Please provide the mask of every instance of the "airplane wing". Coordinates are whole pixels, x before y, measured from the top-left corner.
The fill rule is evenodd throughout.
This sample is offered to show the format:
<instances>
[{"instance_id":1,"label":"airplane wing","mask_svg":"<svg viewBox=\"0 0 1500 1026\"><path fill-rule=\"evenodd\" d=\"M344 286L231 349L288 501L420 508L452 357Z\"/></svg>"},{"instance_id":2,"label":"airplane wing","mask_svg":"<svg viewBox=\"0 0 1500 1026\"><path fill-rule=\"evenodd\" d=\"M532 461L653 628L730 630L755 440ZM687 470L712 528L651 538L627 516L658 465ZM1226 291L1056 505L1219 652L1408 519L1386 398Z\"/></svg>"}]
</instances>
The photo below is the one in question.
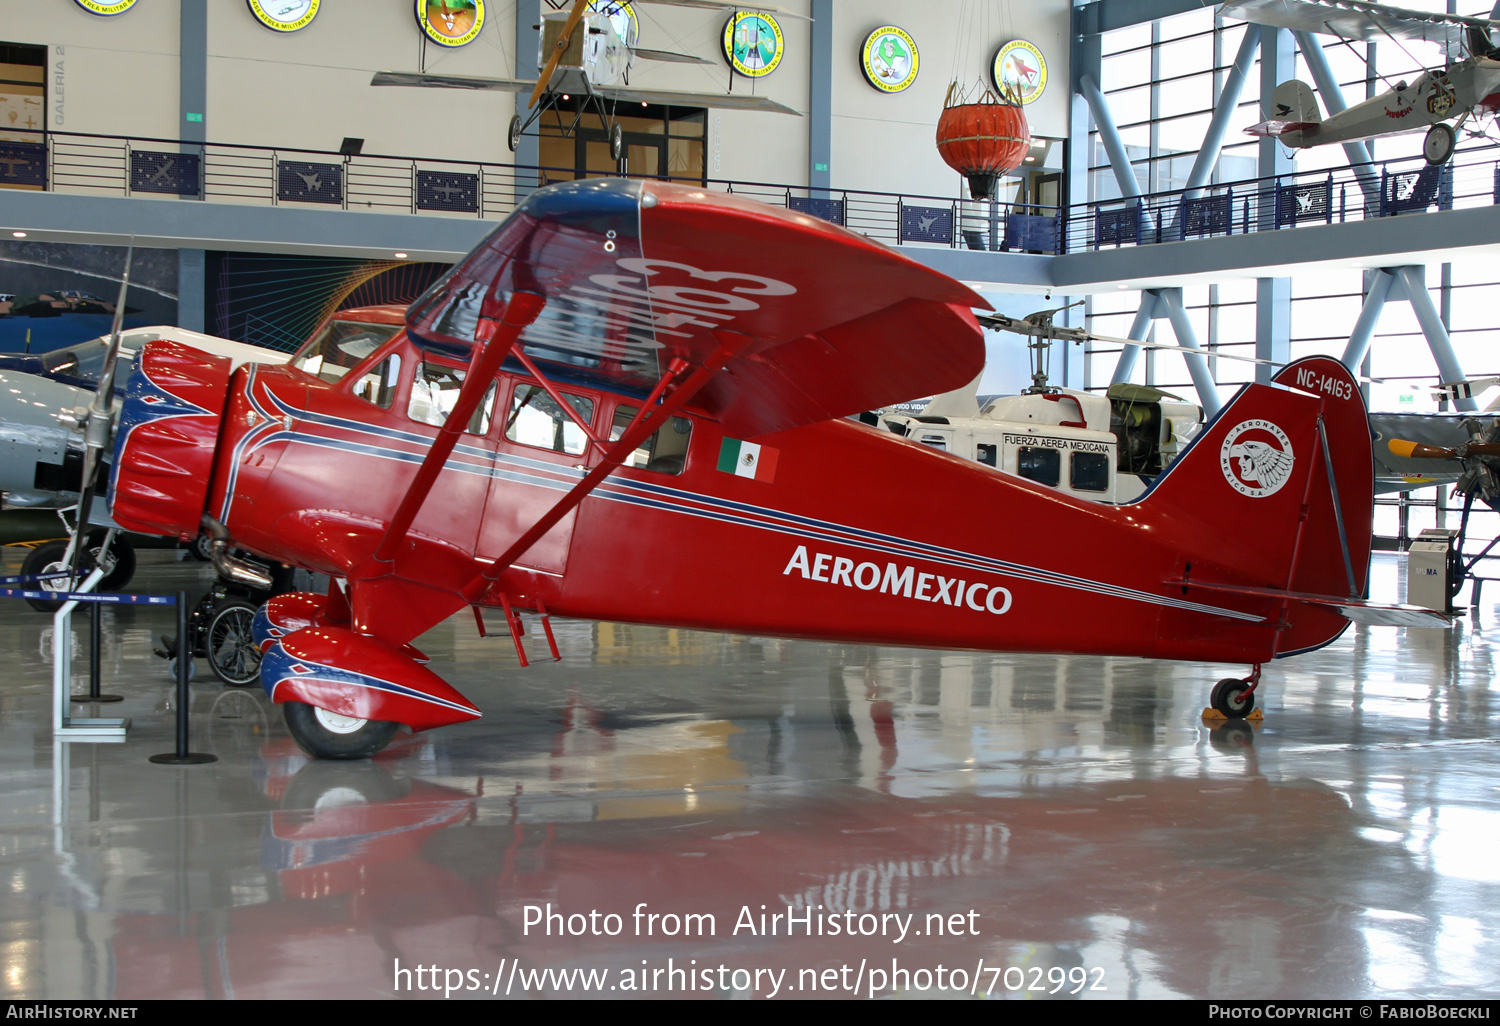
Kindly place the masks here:
<instances>
[{"instance_id":1,"label":"airplane wing","mask_svg":"<svg viewBox=\"0 0 1500 1026\"><path fill-rule=\"evenodd\" d=\"M1239 585L1206 583L1194 580L1186 581L1179 580L1168 583L1198 589L1292 601L1335 608L1345 617L1353 622L1379 626L1413 627L1447 629L1454 625L1453 615L1424 607L1406 604L1373 602L1362 598L1346 598Z\"/></svg>"},{"instance_id":2,"label":"airplane wing","mask_svg":"<svg viewBox=\"0 0 1500 1026\"><path fill-rule=\"evenodd\" d=\"M595 178L556 185L533 194L471 254L416 302L408 312L408 333L416 342L465 356L471 351L485 298L529 291L545 298L544 310L519 338L525 355L613 389L649 393L676 362L704 368L728 341L739 340L727 365L702 386L695 401L737 438L746 438L954 389L975 377L984 365L984 340L970 307L987 308L981 296L948 277L854 233L816 218L687 185Z\"/></svg>"},{"instance_id":3,"label":"airplane wing","mask_svg":"<svg viewBox=\"0 0 1500 1026\"><path fill-rule=\"evenodd\" d=\"M693 55L636 47L632 47L631 52L635 57L663 62L702 64L709 65L717 63L709 59Z\"/></svg>"},{"instance_id":4,"label":"airplane wing","mask_svg":"<svg viewBox=\"0 0 1500 1026\"><path fill-rule=\"evenodd\" d=\"M1389 36L1434 42L1451 47L1463 45L1465 27L1500 28L1500 23L1489 19L1423 12L1357 0L1229 0L1219 8L1219 14L1256 23L1306 32L1330 34L1349 39L1372 40Z\"/></svg>"},{"instance_id":5,"label":"airplane wing","mask_svg":"<svg viewBox=\"0 0 1500 1026\"><path fill-rule=\"evenodd\" d=\"M763 96L713 92L692 92L641 88L626 86L603 86L594 84L594 92L608 100L769 112L801 116L800 112ZM372 77L371 84L378 86L407 86L504 91L523 93L534 89L536 80L449 75L428 73L404 73L382 71Z\"/></svg>"},{"instance_id":6,"label":"airplane wing","mask_svg":"<svg viewBox=\"0 0 1500 1026\"><path fill-rule=\"evenodd\" d=\"M499 91L524 92L536 87L536 80L528 80L419 73L405 73L381 71L372 76L371 85L380 86L410 86Z\"/></svg>"},{"instance_id":7,"label":"airplane wing","mask_svg":"<svg viewBox=\"0 0 1500 1026\"><path fill-rule=\"evenodd\" d=\"M801 116L799 111L763 96L741 93L693 92L647 89L630 86L602 86L595 83L593 91L611 100L622 101L770 112Z\"/></svg>"},{"instance_id":8,"label":"airplane wing","mask_svg":"<svg viewBox=\"0 0 1500 1026\"><path fill-rule=\"evenodd\" d=\"M673 6L735 12L750 11L769 13L778 18L789 18L812 21L810 16L791 11L778 6L761 4L725 3L718 0L644 0L646 2L664 6Z\"/></svg>"}]
</instances>

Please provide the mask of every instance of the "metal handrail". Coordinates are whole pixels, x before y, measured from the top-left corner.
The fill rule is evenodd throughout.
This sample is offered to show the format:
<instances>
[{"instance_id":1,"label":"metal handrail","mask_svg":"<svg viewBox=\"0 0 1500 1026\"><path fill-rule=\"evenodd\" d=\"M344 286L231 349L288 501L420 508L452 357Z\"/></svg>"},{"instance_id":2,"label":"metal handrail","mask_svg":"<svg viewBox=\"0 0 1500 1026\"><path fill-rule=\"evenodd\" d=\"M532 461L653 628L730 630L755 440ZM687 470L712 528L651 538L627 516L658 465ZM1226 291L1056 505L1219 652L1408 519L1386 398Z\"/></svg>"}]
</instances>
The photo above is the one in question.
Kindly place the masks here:
<instances>
[{"instance_id":1,"label":"metal handrail","mask_svg":"<svg viewBox=\"0 0 1500 1026\"><path fill-rule=\"evenodd\" d=\"M1006 201L989 202L926 194L815 187L730 179L666 178L795 209L837 222L883 243L1060 254L1351 221L1418 212L1490 205L1500 202L1500 164L1493 145L1464 148L1439 169L1429 168L1419 156L1263 177L1062 207ZM175 194L144 181L134 155L189 156L197 160L197 175L187 198L251 204L313 203L355 210L498 219L513 211L518 199L542 183L575 179L575 168L380 154L346 155L327 150L68 132L30 131L45 150L45 189L56 192L115 195ZM284 181L302 166L310 183L320 168L336 167L339 189L333 199L311 200L312 185L300 195ZM462 182L473 187L472 202L446 205L424 202L423 179L429 183ZM0 141L0 184L15 172L16 142Z\"/></svg>"}]
</instances>

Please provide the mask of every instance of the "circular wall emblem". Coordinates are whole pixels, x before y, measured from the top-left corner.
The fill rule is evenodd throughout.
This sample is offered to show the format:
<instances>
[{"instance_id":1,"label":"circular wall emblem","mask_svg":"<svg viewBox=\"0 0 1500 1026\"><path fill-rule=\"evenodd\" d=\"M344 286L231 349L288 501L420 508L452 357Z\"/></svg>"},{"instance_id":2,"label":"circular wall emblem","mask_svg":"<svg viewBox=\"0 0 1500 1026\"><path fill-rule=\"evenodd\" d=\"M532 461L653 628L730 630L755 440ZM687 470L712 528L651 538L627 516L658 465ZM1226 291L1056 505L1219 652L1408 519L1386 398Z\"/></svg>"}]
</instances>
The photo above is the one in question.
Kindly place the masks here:
<instances>
[{"instance_id":1,"label":"circular wall emblem","mask_svg":"<svg viewBox=\"0 0 1500 1026\"><path fill-rule=\"evenodd\" d=\"M427 38L440 45L448 47L462 46L473 41L479 35L485 20L485 0L416 0L415 11L420 28Z\"/></svg>"},{"instance_id":2,"label":"circular wall emblem","mask_svg":"<svg viewBox=\"0 0 1500 1026\"><path fill-rule=\"evenodd\" d=\"M868 82L877 89L890 93L902 92L915 81L918 69L918 50L911 37L897 26L881 26L869 34L862 46L862 70Z\"/></svg>"},{"instance_id":3,"label":"circular wall emblem","mask_svg":"<svg viewBox=\"0 0 1500 1026\"><path fill-rule=\"evenodd\" d=\"M117 15L126 11L133 7L138 0L114 0L110 2L106 0L74 0L77 4L85 10L96 15L107 16Z\"/></svg>"},{"instance_id":4,"label":"circular wall emblem","mask_svg":"<svg viewBox=\"0 0 1500 1026\"><path fill-rule=\"evenodd\" d=\"M1014 40L1003 45L997 52L992 63L992 80L996 89L1002 96L1013 97L1023 104L1029 104L1041 95L1047 83L1047 69L1046 62L1039 49L1032 43L1022 40Z\"/></svg>"},{"instance_id":5,"label":"circular wall emblem","mask_svg":"<svg viewBox=\"0 0 1500 1026\"><path fill-rule=\"evenodd\" d=\"M1274 423L1258 418L1241 422L1227 434L1221 447L1220 462L1226 481L1236 490L1245 495L1256 498L1269 496L1278 491L1291 476L1295 458L1291 444L1286 434Z\"/></svg>"},{"instance_id":6,"label":"circular wall emblem","mask_svg":"<svg viewBox=\"0 0 1500 1026\"><path fill-rule=\"evenodd\" d=\"M322 0L246 0L253 16L265 26L279 32L292 32L304 28L311 22L318 12Z\"/></svg>"},{"instance_id":7,"label":"circular wall emblem","mask_svg":"<svg viewBox=\"0 0 1500 1026\"><path fill-rule=\"evenodd\" d=\"M639 33L638 19L631 3L611 0L590 0L588 7L589 12L602 14L606 16L621 39L628 47L635 47Z\"/></svg>"},{"instance_id":8,"label":"circular wall emblem","mask_svg":"<svg viewBox=\"0 0 1500 1026\"><path fill-rule=\"evenodd\" d=\"M784 52L784 40L782 31L776 19L768 14L753 12L735 12L725 25L722 42L724 56L734 71L749 77L760 77L770 74L779 64Z\"/></svg>"}]
</instances>

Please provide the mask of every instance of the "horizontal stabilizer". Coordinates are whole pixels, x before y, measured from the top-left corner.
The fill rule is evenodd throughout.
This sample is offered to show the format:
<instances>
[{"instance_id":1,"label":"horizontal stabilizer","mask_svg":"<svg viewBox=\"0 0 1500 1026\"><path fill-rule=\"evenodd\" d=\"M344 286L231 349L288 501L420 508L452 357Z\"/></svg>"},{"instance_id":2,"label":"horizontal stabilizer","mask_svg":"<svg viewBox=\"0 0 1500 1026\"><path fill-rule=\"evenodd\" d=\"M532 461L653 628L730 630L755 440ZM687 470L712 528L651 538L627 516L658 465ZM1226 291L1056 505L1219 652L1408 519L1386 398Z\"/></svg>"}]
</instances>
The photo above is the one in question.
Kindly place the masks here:
<instances>
[{"instance_id":1,"label":"horizontal stabilizer","mask_svg":"<svg viewBox=\"0 0 1500 1026\"><path fill-rule=\"evenodd\" d=\"M1245 129L1245 133L1259 137L1277 137L1287 132L1304 130L1315 126L1318 122L1267 120L1256 124Z\"/></svg>"},{"instance_id":2,"label":"horizontal stabilizer","mask_svg":"<svg viewBox=\"0 0 1500 1026\"><path fill-rule=\"evenodd\" d=\"M1341 615L1354 622L1378 626L1416 627L1445 629L1453 626L1454 620L1451 615L1427 608L1408 604L1380 603L1358 598L1347 598L1242 585L1213 583L1191 580L1177 580L1168 583L1182 587L1292 601L1338 609Z\"/></svg>"}]
</instances>

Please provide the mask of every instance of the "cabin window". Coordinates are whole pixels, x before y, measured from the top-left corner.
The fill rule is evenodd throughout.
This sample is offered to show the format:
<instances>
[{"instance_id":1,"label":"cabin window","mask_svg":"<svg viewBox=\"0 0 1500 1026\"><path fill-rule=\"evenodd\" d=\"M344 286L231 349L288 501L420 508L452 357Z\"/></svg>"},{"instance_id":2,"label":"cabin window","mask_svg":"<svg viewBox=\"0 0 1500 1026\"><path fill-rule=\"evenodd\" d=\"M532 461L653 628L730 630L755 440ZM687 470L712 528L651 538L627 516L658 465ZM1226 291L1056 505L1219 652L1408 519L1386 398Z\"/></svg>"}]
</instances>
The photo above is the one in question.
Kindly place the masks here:
<instances>
[{"instance_id":1,"label":"cabin window","mask_svg":"<svg viewBox=\"0 0 1500 1026\"><path fill-rule=\"evenodd\" d=\"M993 467L997 467L997 446L993 444L977 444L976 460L981 463Z\"/></svg>"},{"instance_id":2,"label":"cabin window","mask_svg":"<svg viewBox=\"0 0 1500 1026\"><path fill-rule=\"evenodd\" d=\"M673 417L661 429L641 443L624 461L622 465L667 474L679 474L683 472L692 424L687 418ZM621 405L616 410L610 436L611 442L620 439L638 412L637 408Z\"/></svg>"},{"instance_id":3,"label":"cabin window","mask_svg":"<svg viewBox=\"0 0 1500 1026\"><path fill-rule=\"evenodd\" d=\"M940 451L947 451L947 438L944 434L930 433L919 435L919 441L922 443Z\"/></svg>"},{"instance_id":4,"label":"cabin window","mask_svg":"<svg viewBox=\"0 0 1500 1026\"><path fill-rule=\"evenodd\" d=\"M586 434L579 426L540 385L521 384L516 387L506 426L506 437L511 441L579 456L585 452L588 442ZM595 405L591 399L562 393L580 419L591 424Z\"/></svg>"},{"instance_id":5,"label":"cabin window","mask_svg":"<svg viewBox=\"0 0 1500 1026\"><path fill-rule=\"evenodd\" d=\"M365 373L355 385L352 392L355 397L374 404L383 409L388 409L392 406L396 393L401 373L401 360L398 354L393 353L383 361Z\"/></svg>"},{"instance_id":6,"label":"cabin window","mask_svg":"<svg viewBox=\"0 0 1500 1026\"><path fill-rule=\"evenodd\" d=\"M1017 471L1020 476L1048 486L1056 487L1060 480L1061 451L1050 447L1024 446L1017 449Z\"/></svg>"},{"instance_id":7,"label":"cabin window","mask_svg":"<svg viewBox=\"0 0 1500 1026\"><path fill-rule=\"evenodd\" d=\"M407 413L412 421L442 427L457 401L465 375L465 370L425 361L420 366L412 387ZM484 435L489 432L497 386L492 384L482 402L471 416L466 431L471 434Z\"/></svg>"},{"instance_id":8,"label":"cabin window","mask_svg":"<svg viewBox=\"0 0 1500 1026\"><path fill-rule=\"evenodd\" d=\"M1071 487L1075 490L1103 492L1108 490L1110 457L1102 453L1074 452L1071 459L1070 478Z\"/></svg>"},{"instance_id":9,"label":"cabin window","mask_svg":"<svg viewBox=\"0 0 1500 1026\"><path fill-rule=\"evenodd\" d=\"M337 382L399 332L402 326L398 324L375 324L364 322L334 320L324 327L291 362L292 366L330 382Z\"/></svg>"}]
</instances>

